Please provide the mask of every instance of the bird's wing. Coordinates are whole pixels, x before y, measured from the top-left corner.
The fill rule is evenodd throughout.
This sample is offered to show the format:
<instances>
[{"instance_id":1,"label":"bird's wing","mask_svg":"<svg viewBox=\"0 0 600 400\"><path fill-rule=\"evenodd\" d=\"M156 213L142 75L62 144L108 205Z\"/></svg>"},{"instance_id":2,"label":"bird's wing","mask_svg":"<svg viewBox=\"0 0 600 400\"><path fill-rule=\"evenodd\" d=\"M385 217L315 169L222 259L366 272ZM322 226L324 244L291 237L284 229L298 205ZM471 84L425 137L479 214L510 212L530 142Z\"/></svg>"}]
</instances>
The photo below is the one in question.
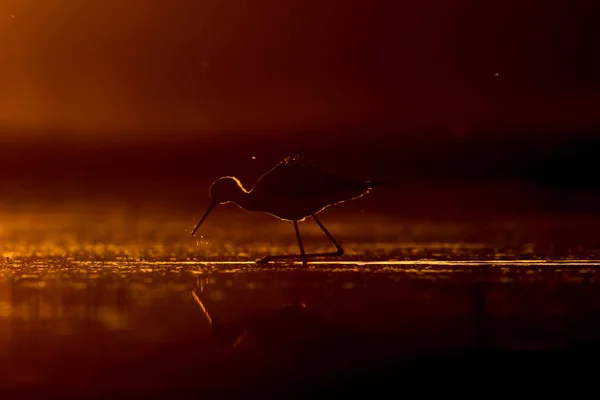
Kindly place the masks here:
<instances>
[{"instance_id":1,"label":"bird's wing","mask_svg":"<svg viewBox=\"0 0 600 400\"><path fill-rule=\"evenodd\" d=\"M364 182L351 178L342 176L328 172L317 166L311 161L297 155L292 157L288 157L279 163L272 169L263 175L257 182L254 188L257 190L268 192L281 196L298 198L314 196L325 193L332 193L356 190L367 189Z\"/></svg>"}]
</instances>

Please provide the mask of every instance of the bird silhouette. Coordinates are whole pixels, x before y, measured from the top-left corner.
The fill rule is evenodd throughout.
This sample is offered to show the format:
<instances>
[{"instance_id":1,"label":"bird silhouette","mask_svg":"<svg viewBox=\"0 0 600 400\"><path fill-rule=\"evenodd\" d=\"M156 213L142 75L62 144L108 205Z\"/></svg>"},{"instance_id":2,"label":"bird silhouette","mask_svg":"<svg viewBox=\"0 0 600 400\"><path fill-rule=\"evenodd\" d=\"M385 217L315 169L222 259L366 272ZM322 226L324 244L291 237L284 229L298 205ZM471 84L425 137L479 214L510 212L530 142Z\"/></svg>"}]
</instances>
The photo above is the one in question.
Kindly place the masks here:
<instances>
[{"instance_id":1,"label":"bird silhouette","mask_svg":"<svg viewBox=\"0 0 600 400\"><path fill-rule=\"evenodd\" d=\"M305 265L309 257L341 256L345 252L341 246L316 217L316 214L328 207L361 197L370 192L372 188L390 183L390 181L364 181L328 172L298 154L284 159L260 177L251 190L247 190L237 178L230 176L220 177L209 188L211 203L192 232L193 236L214 207L219 204L233 203L246 210L267 213L280 219L293 222L301 254L279 255L267 255L256 261L263 264L278 259L289 259L300 258ZM306 254L304 248L298 226L298 221L303 221L310 215L336 248L336 252Z\"/></svg>"}]
</instances>

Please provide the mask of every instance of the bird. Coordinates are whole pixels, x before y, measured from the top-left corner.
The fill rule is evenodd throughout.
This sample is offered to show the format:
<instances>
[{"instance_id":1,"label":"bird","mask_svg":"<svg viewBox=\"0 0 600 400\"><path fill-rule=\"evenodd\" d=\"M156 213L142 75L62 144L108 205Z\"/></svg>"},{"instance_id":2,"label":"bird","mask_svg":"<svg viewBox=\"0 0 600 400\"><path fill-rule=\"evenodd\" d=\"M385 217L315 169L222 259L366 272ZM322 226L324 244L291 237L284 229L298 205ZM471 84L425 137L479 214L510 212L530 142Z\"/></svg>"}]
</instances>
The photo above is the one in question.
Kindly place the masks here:
<instances>
[{"instance_id":1,"label":"bird","mask_svg":"<svg viewBox=\"0 0 600 400\"><path fill-rule=\"evenodd\" d=\"M373 188L391 183L391 181L365 181L329 172L320 167L310 160L297 154L283 159L259 178L251 190L247 190L237 177L225 176L218 179L211 184L209 191L211 202L201 219L192 232L192 237L216 205L232 203L245 210L253 212L263 212L285 221L293 221L300 254L276 255L266 255L255 262L265 264L275 260L286 259L302 259L303 264L307 264L308 258L323 257L338 257L344 255L344 250L315 215L328 207L361 197L370 192ZM336 248L334 252L308 254L305 251L297 222L303 221L309 217L312 218Z\"/></svg>"}]
</instances>

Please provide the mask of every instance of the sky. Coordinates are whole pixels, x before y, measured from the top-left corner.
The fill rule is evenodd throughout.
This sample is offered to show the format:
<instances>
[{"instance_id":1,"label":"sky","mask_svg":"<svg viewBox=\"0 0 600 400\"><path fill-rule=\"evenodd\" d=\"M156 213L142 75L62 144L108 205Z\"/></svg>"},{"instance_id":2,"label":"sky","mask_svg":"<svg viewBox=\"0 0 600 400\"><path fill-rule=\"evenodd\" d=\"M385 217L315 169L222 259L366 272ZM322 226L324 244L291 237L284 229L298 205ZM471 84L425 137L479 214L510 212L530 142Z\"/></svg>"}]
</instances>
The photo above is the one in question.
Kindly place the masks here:
<instances>
[{"instance_id":1,"label":"sky","mask_svg":"<svg viewBox=\"0 0 600 400\"><path fill-rule=\"evenodd\" d=\"M484 2L477 0L374 1L340 0L180 0L171 2L156 0L4 0L0 1L0 128L32 128L38 135L61 129L75 135L88 135L93 132L195 129L206 131L224 129L319 129L331 127L374 127L393 130L440 129L456 135L471 134L486 127L521 126L543 129L550 127L579 128L598 125L600 121L600 81L595 53L599 44L595 16L599 7L592 2L547 0Z\"/></svg>"}]
</instances>

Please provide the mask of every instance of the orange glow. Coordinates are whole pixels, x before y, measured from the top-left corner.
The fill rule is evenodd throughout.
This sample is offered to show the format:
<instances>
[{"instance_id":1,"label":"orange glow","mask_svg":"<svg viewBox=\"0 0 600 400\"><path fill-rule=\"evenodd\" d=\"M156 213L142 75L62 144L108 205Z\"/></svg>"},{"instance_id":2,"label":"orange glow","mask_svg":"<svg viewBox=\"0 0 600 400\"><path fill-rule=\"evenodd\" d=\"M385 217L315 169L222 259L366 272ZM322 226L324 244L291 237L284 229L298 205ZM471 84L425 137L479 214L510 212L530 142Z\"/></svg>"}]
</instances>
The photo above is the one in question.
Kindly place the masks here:
<instances>
[{"instance_id":1,"label":"orange glow","mask_svg":"<svg viewBox=\"0 0 600 400\"><path fill-rule=\"evenodd\" d=\"M0 5L0 127L37 129L50 127L81 136L95 136L82 130L127 131L150 129L290 129L380 125L401 129L433 128L477 124L502 112L496 104L503 101L493 89L474 84L476 74L456 75L470 64L482 71L475 59L487 60L475 50L478 38L460 39L478 23L476 17L464 17L461 9L438 1L432 14L418 1L406 6L387 1L379 7L363 7L354 2L326 1L318 6L305 6L300 2L234 2L182 0L178 2L95 0L84 8L78 0L1 0ZM526 88L529 80L526 76L511 93L521 109L534 100L544 115L555 104L563 118L584 112L574 104L564 108L565 102L585 101L587 108L597 109L597 98L586 99L570 94L540 98ZM491 46L480 51L495 54L508 64L515 63L501 46ZM524 39L532 40L528 30L540 30L533 22L521 28ZM441 85L427 78L442 68ZM597 120L597 113L577 116L576 120ZM397 45L405 49L403 54L388 51ZM414 35L424 26L427 36ZM496 38L500 45L506 45L504 36ZM498 27L487 35L500 35ZM457 51L467 57L452 57ZM578 75L563 73L565 79ZM523 51L527 42L515 51Z\"/></svg>"}]
</instances>

